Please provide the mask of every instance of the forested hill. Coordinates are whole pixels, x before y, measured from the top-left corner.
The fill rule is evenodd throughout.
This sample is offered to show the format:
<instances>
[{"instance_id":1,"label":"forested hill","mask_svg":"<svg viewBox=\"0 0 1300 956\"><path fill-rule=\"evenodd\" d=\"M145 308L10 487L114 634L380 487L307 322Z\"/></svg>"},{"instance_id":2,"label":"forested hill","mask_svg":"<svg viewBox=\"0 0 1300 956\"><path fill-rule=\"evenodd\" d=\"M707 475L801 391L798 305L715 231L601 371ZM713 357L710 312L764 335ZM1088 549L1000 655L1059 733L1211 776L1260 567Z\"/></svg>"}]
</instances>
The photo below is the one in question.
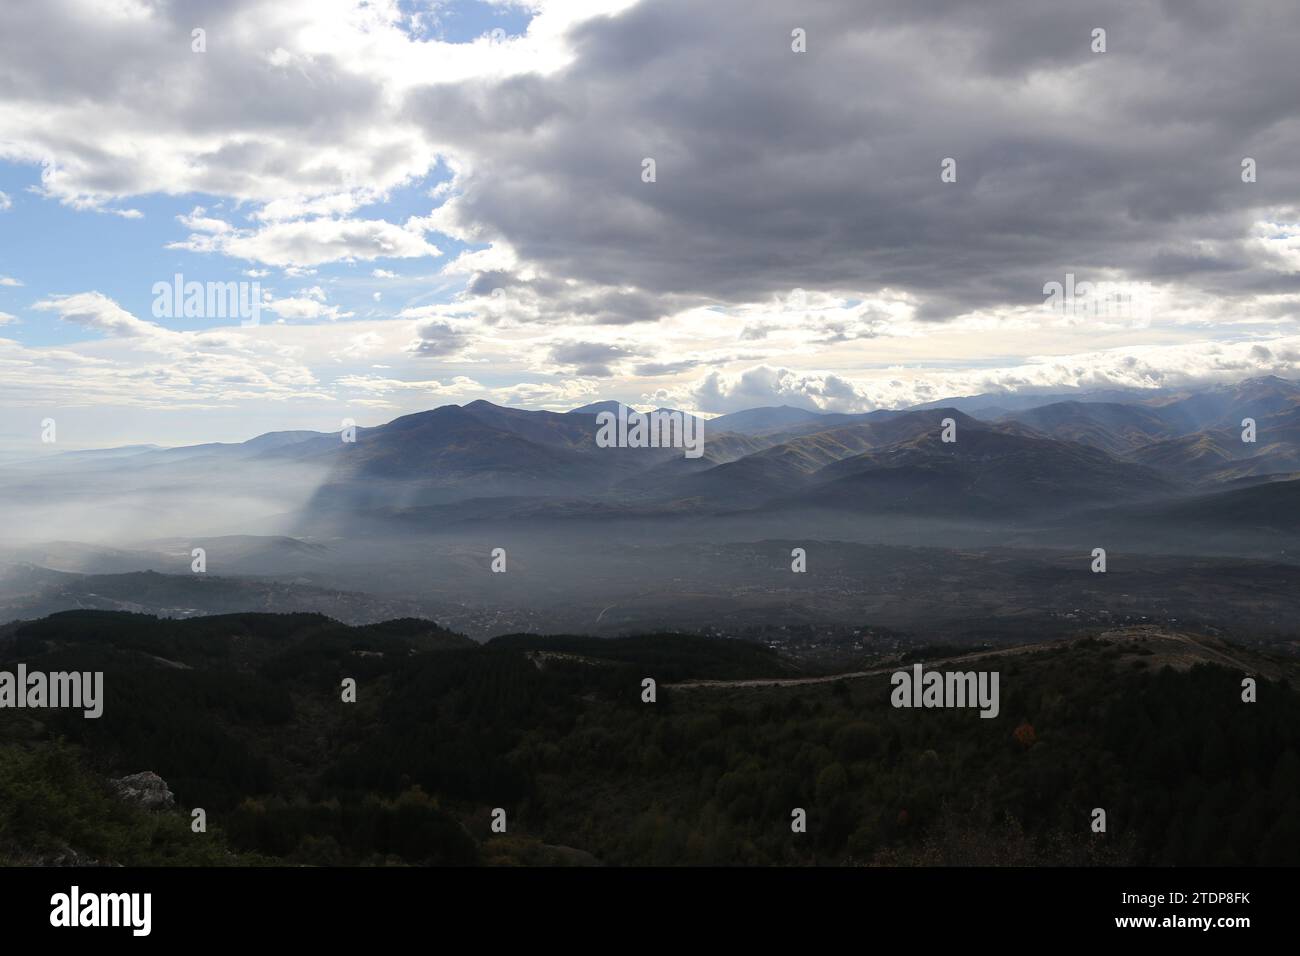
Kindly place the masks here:
<instances>
[{"instance_id":1,"label":"forested hill","mask_svg":"<svg viewBox=\"0 0 1300 956\"><path fill-rule=\"evenodd\" d=\"M57 862L75 858L124 863L265 862L322 864L449 863L1292 863L1300 858L1300 703L1293 663L1200 638L1145 628L994 654L955 667L999 671L1002 704L995 720L971 711L891 708L887 658L872 676L781 686L772 682L808 676L799 666L756 644L679 635L620 638L507 636L481 646L424 620L352 628L318 615L240 615L178 620L109 612L69 612L0 629L0 669L104 671L104 713L97 721L66 711L0 709L0 862ZM159 774L176 794L177 809L154 814L114 800L107 780L146 770ZM1242 703L1241 680L1246 672L1258 678L1258 702ZM206 809L209 833L191 833L189 810ZM1090 813L1106 808L1108 832L1091 833ZM807 833L791 832L792 809L807 811ZM506 811L506 834L490 829L495 808ZM342 700L345 679L356 681L356 703ZM655 702L644 701L646 678L658 682Z\"/></svg>"}]
</instances>

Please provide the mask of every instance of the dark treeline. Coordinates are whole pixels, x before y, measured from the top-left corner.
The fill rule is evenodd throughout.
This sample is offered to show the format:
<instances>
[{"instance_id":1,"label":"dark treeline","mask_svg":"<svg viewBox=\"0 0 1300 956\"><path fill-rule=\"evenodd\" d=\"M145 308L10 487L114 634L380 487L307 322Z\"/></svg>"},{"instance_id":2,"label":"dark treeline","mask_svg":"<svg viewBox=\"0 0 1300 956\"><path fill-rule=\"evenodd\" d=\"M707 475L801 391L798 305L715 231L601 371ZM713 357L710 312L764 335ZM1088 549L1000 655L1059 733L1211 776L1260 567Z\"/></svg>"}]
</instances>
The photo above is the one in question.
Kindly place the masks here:
<instances>
[{"instance_id":1,"label":"dark treeline","mask_svg":"<svg viewBox=\"0 0 1300 956\"><path fill-rule=\"evenodd\" d=\"M616 640L516 637L473 648L425 621L352 629L315 615L241 615L176 622L131 615L76 611L10 629L0 658L49 669L105 670L104 717L2 712L0 744L27 788L0 793L0 847L30 842L45 828L50 842L70 842L89 825L73 805L48 826L39 817L42 787L68 789L67 750L55 781L36 758L59 736L78 748L84 779L71 792L89 794L103 777L153 769L169 782L183 808L205 807L215 839L239 859L328 864L385 863L556 862L573 858L572 847L610 864L916 863L1279 864L1300 861L1300 697L1286 682L1259 680L1259 703L1242 703L1239 672L1207 663L1175 671L1139 642L1080 641L1047 651L989 659L978 666L1001 671L1001 716L985 721L973 710L894 710L886 676L784 688L674 689L666 684L686 677L733 678L787 674L791 666L765 649L740 642L669 636ZM171 859L117 841L108 849L120 860ZM342 703L339 685L349 676L357 681L357 703ZM508 813L505 837L488 828L494 807ZM660 681L656 703L640 699L645 676ZM1107 833L1089 830L1094 807L1107 811ZM807 833L790 830L794 808L807 811ZM87 799L85 814L102 812L104 804Z\"/></svg>"}]
</instances>

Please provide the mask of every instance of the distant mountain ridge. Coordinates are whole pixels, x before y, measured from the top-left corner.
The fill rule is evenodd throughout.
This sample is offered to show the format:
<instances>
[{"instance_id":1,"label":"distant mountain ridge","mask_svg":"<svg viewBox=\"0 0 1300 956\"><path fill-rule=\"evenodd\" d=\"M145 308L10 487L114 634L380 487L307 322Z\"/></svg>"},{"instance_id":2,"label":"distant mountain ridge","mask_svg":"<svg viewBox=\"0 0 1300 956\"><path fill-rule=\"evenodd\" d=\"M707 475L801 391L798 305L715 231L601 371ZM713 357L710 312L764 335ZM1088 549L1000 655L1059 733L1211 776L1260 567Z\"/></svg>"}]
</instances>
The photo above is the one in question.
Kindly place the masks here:
<instances>
[{"instance_id":1,"label":"distant mountain ridge","mask_svg":"<svg viewBox=\"0 0 1300 956\"><path fill-rule=\"evenodd\" d=\"M1283 378L1265 377L1205 388L1147 392L969 396L947 404L836 414L785 405L740 410L704 422L704 456L688 459L680 448L604 448L596 443L598 413L619 411L620 402L596 402L565 412L515 409L482 400L403 415L379 426L356 428L354 442L335 434L306 431L271 432L242 443L82 454L62 459L84 480L102 472L130 485L164 488L210 476L226 464L292 482L314 474L314 487L300 511L286 515L283 534L355 533L375 517L428 520L461 502L471 502L478 520L497 513L635 515L735 512L806 507L856 514L877 512L982 519L1002 515L1049 515L1143 501L1170 502L1300 473L1300 386ZM46 460L1 468L22 481L41 482ZM1242 419L1256 421L1256 442L1242 441ZM942 442L939 431L951 419L957 441Z\"/></svg>"}]
</instances>

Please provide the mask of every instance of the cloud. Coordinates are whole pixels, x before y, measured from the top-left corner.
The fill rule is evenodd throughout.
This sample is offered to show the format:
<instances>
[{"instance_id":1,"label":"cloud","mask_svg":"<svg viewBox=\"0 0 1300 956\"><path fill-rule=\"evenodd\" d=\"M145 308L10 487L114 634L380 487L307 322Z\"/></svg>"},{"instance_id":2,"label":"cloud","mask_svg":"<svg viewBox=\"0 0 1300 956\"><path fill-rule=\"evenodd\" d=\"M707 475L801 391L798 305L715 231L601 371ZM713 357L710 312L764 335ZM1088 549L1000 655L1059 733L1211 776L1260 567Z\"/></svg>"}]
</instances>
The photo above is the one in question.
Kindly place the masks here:
<instances>
[{"instance_id":1,"label":"cloud","mask_svg":"<svg viewBox=\"0 0 1300 956\"><path fill-rule=\"evenodd\" d=\"M347 344L332 354L335 360L356 359L382 352L385 342L384 337L377 332L371 331L359 334L350 338Z\"/></svg>"},{"instance_id":2,"label":"cloud","mask_svg":"<svg viewBox=\"0 0 1300 956\"><path fill-rule=\"evenodd\" d=\"M1300 183L1300 121L1292 110L1300 80L1282 67L1300 32L1281 0L1248 0L1238 20L1201 3L1176 10L1158 0L1103 0L1087 9L1041 10L1035 0L992 0L979 14L955 2L817 0L799 11L809 52L792 53L788 10L741 0L584 3L537 3L526 35L503 43L444 44L413 25L412 12L392 3L233 0L210 12L211 51L199 57L188 49L188 20L181 9L152 4L140 18L91 20L69 7L12 11L0 47L11 89L0 115L0 149L10 158L45 163L41 189L63 202L95 206L144 193L202 193L253 204L249 217L266 228L240 229L211 216L190 214L186 247L297 269L330 262L437 255L426 229L514 250L518 267L507 275L520 320L602 325L648 322L696 304L756 302L795 287L869 294L887 288L915 295L924 321L1033 302L1043 283L1068 269L1199 285L1227 299L1300 288L1295 271L1250 235L1254 223L1287 217ZM406 226L352 216L442 164L454 174L432 191L441 206ZM1103 21L1124 44L1110 54L1090 52L1091 25ZM1238 163L1248 153L1262 164L1258 183L1242 184ZM828 344L878 334L859 327L825 330ZM160 82L141 88L131 62L148 62ZM939 160L957 159L957 182L940 182ZM657 160L656 182L641 181L646 156Z\"/></svg>"},{"instance_id":3,"label":"cloud","mask_svg":"<svg viewBox=\"0 0 1300 956\"><path fill-rule=\"evenodd\" d=\"M514 260L505 245L463 256L444 271L452 275L468 274L461 302L480 311L492 323L568 325L627 325L660 320L688 306L692 300L672 293L653 294L629 288L553 277L530 268L511 267Z\"/></svg>"},{"instance_id":4,"label":"cloud","mask_svg":"<svg viewBox=\"0 0 1300 956\"><path fill-rule=\"evenodd\" d=\"M317 319L325 318L333 321L350 317L355 313L341 311L340 306L328 304L326 292L318 285L308 289L300 290L298 295L281 298L268 296L264 304L265 308L286 320Z\"/></svg>"},{"instance_id":5,"label":"cloud","mask_svg":"<svg viewBox=\"0 0 1300 956\"><path fill-rule=\"evenodd\" d=\"M441 398L449 396L469 394L481 387L479 383L466 377L458 376L446 383L435 380L406 380L364 375L347 375L339 378L336 383L347 389L379 394L407 391L417 391Z\"/></svg>"},{"instance_id":6,"label":"cloud","mask_svg":"<svg viewBox=\"0 0 1300 956\"><path fill-rule=\"evenodd\" d=\"M0 190L0 212L7 211L12 207L12 198L6 193Z\"/></svg>"},{"instance_id":7,"label":"cloud","mask_svg":"<svg viewBox=\"0 0 1300 956\"><path fill-rule=\"evenodd\" d=\"M565 367L574 374L592 377L611 377L614 373L612 366L635 353L621 346L604 343L586 342L562 342L552 346L549 353L550 360L555 364Z\"/></svg>"},{"instance_id":8,"label":"cloud","mask_svg":"<svg viewBox=\"0 0 1300 956\"><path fill-rule=\"evenodd\" d=\"M200 252L214 252L278 267L310 267L332 262L389 258L437 257L441 250L426 241L420 231L404 228L383 220L313 219L275 223L256 230L207 231L193 234L185 241L173 243L168 247Z\"/></svg>"},{"instance_id":9,"label":"cloud","mask_svg":"<svg viewBox=\"0 0 1300 956\"><path fill-rule=\"evenodd\" d=\"M791 12L780 4L662 0L577 27L573 65L549 75L431 85L412 94L406 115L451 148L464 164L450 198L433 216L441 229L470 240L507 242L538 275L647 296L647 306L611 312L633 321L662 315L664 296L744 304L797 287L874 293L888 289L915 295L922 320L944 320L979 309L1022 306L1041 299L1041 286L1067 269L1200 287L1227 298L1300 287L1296 273L1265 270L1250 230L1263 210L1294 209L1300 178L1300 76L1281 67L1300 38L1300 21L1278 0L1248 2L1249 22L1204 3L1174 7L1156 0L1105 0L1082 9L1027 0L993 0L977 9L955 2L825 0L800 7L797 20L808 32L808 53L790 51ZM1239 161L1255 154L1273 178L1243 185ZM1106 23L1117 50L1095 55L1088 46L1094 24ZM827 342L873 335L869 326L828 330ZM957 182L940 182L940 161L956 158ZM656 182L640 178L644 157L657 160Z\"/></svg>"},{"instance_id":10,"label":"cloud","mask_svg":"<svg viewBox=\"0 0 1300 956\"><path fill-rule=\"evenodd\" d=\"M305 348L283 344L272 326L241 328L237 326L198 331L177 331L137 318L106 295L96 291L49 297L36 303L32 308L57 313L62 320L101 333L104 337L59 349L33 349L0 338L0 364L11 365L0 380L0 401L16 406L53 403L64 406L127 407L172 410L179 408L211 409L246 402L302 400L320 402L335 398L319 387L316 376L304 361Z\"/></svg>"},{"instance_id":11,"label":"cloud","mask_svg":"<svg viewBox=\"0 0 1300 956\"><path fill-rule=\"evenodd\" d=\"M769 405L791 405L808 409L855 410L869 400L846 381L834 375L825 376L800 374L785 368L776 369L766 366L759 366L745 371L736 377L726 377L717 372L709 373L693 390L691 396L695 407L702 411L722 413Z\"/></svg>"},{"instance_id":12,"label":"cloud","mask_svg":"<svg viewBox=\"0 0 1300 956\"><path fill-rule=\"evenodd\" d=\"M559 408L613 392L718 411L772 402L857 410L986 389L1189 381L1291 368L1290 324L1300 317L1300 76L1291 66L1300 20L1283 0L1245 0L1232 9L1200 1L1100 0L1084 9L1032 0L991 0L977 8L957 0L817 0L792 8L743 0L531 3L527 36L502 42L437 42L407 3L344 0L235 0L205 7L210 52L191 54L186 4L117 4L91 16L86 4L5 4L0 38L0 159L40 166L40 194L73 208L133 216L132 196L164 197L172 248L237 258L250 276L280 275L287 291L311 274L363 320L308 289L270 297L280 319L256 331L179 332L139 320L99 293L42 297L44 308L97 333L60 350L7 345L6 359L36 369L5 395L187 405L338 395L322 384L362 358L394 366L391 380L427 381L439 362L480 363L494 399ZM1045 282L1082 277L1154 285L1150 320L1060 316L1041 310ZM382 265L438 258L444 248L455 254L438 275L400 277ZM375 280L400 279L404 309L380 322ZM1090 52L1092 26L1107 25L1113 52ZM330 263L366 263L333 287ZM808 30L808 53L790 51L792 26ZM1258 182L1240 181L1242 157L1259 161ZM957 182L939 181L942 158L957 159ZM380 208L393 196L403 203L400 222ZM643 158L656 159L656 182L642 181ZM419 390L387 392L417 403Z\"/></svg>"},{"instance_id":13,"label":"cloud","mask_svg":"<svg viewBox=\"0 0 1300 956\"><path fill-rule=\"evenodd\" d=\"M1200 341L1174 346L1147 346L1032 358L1021 364L974 370L892 368L873 375L850 377L822 371L798 371L783 367L757 366L735 374L711 372L684 391L664 393L670 400L692 405L700 411L718 413L782 404L834 412L862 412L882 408L898 408L956 397L988 393L1063 392L1114 389L1188 388L1264 375L1294 377L1300 374L1300 336L1289 336L1271 342L1268 348L1249 342L1223 343Z\"/></svg>"},{"instance_id":14,"label":"cloud","mask_svg":"<svg viewBox=\"0 0 1300 956\"><path fill-rule=\"evenodd\" d=\"M206 216L206 209L202 207L195 207L189 214L177 216L177 221L189 229L198 232L221 234L229 232L232 228L229 223L222 220Z\"/></svg>"},{"instance_id":15,"label":"cloud","mask_svg":"<svg viewBox=\"0 0 1300 956\"><path fill-rule=\"evenodd\" d=\"M647 362L635 366L634 371L637 376L652 377L667 375L673 375L688 371L704 363L698 359L684 359L684 360L661 362Z\"/></svg>"},{"instance_id":16,"label":"cloud","mask_svg":"<svg viewBox=\"0 0 1300 956\"><path fill-rule=\"evenodd\" d=\"M6 276L0 276L0 286L7 287L19 287L23 286L23 282L15 278Z\"/></svg>"},{"instance_id":17,"label":"cloud","mask_svg":"<svg viewBox=\"0 0 1300 956\"><path fill-rule=\"evenodd\" d=\"M537 3L526 35L500 42L449 43L411 31L411 12L392 0L362 4L347 0L230 0L201 10L209 51L192 53L190 35L196 17L192 4L141 3L139 16L122 17L78 3L5 5L0 60L5 66L0 122L0 158L43 164L42 192L77 209L101 209L119 198L153 193L214 195L262 205L265 219L345 215L362 202L425 175L438 159L435 141L400 116L405 91L414 84L554 71L573 56L566 35L572 24L627 3Z\"/></svg>"},{"instance_id":18,"label":"cloud","mask_svg":"<svg viewBox=\"0 0 1300 956\"><path fill-rule=\"evenodd\" d=\"M459 352L468 346L471 340L464 328L444 319L436 317L430 317L417 321L414 325L415 338L411 340L406 349L408 353L423 357L431 357L446 358Z\"/></svg>"},{"instance_id":19,"label":"cloud","mask_svg":"<svg viewBox=\"0 0 1300 956\"><path fill-rule=\"evenodd\" d=\"M137 318L102 293L93 291L71 295L57 295L37 302L32 307L38 310L56 312L61 319L116 337L152 337L168 333L161 326Z\"/></svg>"}]
</instances>

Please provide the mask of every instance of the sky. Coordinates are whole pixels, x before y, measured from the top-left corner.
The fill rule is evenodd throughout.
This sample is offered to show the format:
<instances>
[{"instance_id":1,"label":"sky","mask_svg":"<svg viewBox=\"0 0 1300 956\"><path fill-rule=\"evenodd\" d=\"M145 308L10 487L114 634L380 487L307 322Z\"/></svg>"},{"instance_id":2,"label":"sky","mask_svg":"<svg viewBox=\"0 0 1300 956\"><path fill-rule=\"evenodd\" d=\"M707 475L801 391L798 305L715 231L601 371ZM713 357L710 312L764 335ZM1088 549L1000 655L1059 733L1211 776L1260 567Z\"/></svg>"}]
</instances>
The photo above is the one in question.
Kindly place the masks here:
<instances>
[{"instance_id":1,"label":"sky","mask_svg":"<svg viewBox=\"0 0 1300 956\"><path fill-rule=\"evenodd\" d=\"M0 450L26 449L54 418L61 448L242 440L270 430L379 424L405 413L477 400L560 411L603 398L717 414L765 404L857 412L990 391L1182 387L1268 374L1294 376L1300 359L1300 70L1300 11L1291 0L1101 0L1089 3L940 0L518 0L7 0L0 8ZM182 284L240 283L258 317L160 307L177 275Z\"/></svg>"}]
</instances>

